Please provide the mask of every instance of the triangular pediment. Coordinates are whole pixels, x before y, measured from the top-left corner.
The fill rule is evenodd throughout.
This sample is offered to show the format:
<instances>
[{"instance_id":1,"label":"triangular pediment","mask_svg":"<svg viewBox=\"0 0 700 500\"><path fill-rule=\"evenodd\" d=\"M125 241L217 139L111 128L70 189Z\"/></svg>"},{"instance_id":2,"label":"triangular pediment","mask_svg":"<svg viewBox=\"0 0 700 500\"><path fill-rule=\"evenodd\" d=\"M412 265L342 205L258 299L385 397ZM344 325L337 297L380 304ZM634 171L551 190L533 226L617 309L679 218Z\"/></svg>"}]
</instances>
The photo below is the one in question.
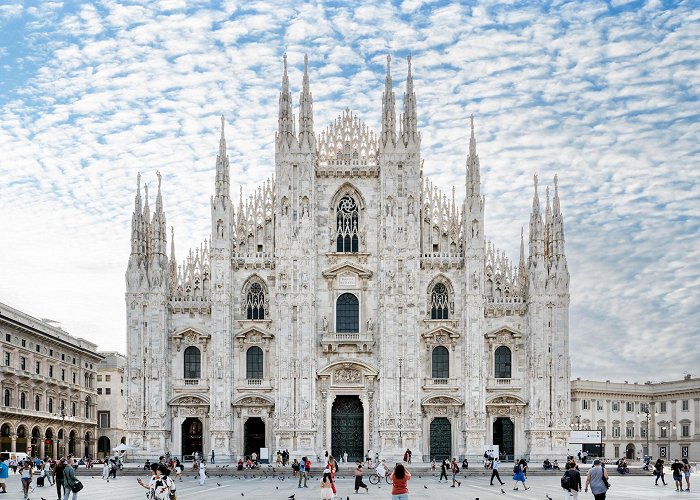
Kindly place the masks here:
<instances>
[{"instance_id":1,"label":"triangular pediment","mask_svg":"<svg viewBox=\"0 0 700 500\"><path fill-rule=\"evenodd\" d=\"M346 273L356 275L362 278L368 279L372 276L373 272L369 269L361 265L351 262L342 262L335 265L322 272L322 274L325 278L330 279L335 278L335 277Z\"/></svg>"},{"instance_id":2,"label":"triangular pediment","mask_svg":"<svg viewBox=\"0 0 700 500\"><path fill-rule=\"evenodd\" d=\"M275 335L270 332L260 328L256 326L252 326L243 330L234 336L238 339L257 339L261 340L268 339L273 339Z\"/></svg>"},{"instance_id":3,"label":"triangular pediment","mask_svg":"<svg viewBox=\"0 0 700 500\"><path fill-rule=\"evenodd\" d=\"M500 336L506 335L510 336L514 338L522 338L522 333L508 326L502 326L483 335L486 338L496 338Z\"/></svg>"},{"instance_id":4,"label":"triangular pediment","mask_svg":"<svg viewBox=\"0 0 700 500\"><path fill-rule=\"evenodd\" d=\"M445 338L456 339L460 337L460 333L456 330L444 326L440 326L422 334L423 338L428 339L436 339Z\"/></svg>"},{"instance_id":5,"label":"triangular pediment","mask_svg":"<svg viewBox=\"0 0 700 500\"><path fill-rule=\"evenodd\" d=\"M175 345L178 352L180 351L182 344L196 345L201 346L205 352L211 339L211 335L202 332L192 327L188 327L171 334L171 338Z\"/></svg>"}]
</instances>

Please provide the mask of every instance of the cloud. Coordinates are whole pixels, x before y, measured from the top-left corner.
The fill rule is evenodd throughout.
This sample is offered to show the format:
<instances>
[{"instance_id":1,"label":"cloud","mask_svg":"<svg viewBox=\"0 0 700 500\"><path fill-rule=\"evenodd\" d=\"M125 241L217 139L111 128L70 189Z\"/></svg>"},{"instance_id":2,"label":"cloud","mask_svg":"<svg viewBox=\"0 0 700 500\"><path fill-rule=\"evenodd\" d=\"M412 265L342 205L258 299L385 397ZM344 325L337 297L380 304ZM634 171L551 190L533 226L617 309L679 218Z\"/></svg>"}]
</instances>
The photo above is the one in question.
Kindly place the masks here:
<instances>
[{"instance_id":1,"label":"cloud","mask_svg":"<svg viewBox=\"0 0 700 500\"><path fill-rule=\"evenodd\" d=\"M397 104L401 106L408 53L412 54L426 175L448 195L453 184L462 200L470 114L475 114L483 187L487 197L486 234L514 260L518 254L520 228L529 222L533 172L547 185L558 172L571 275L571 341L574 375L599 374L599 378L647 380L651 364L665 368L658 378L678 377L697 366L697 355L681 346L697 343L700 308L694 304L700 282L700 191L695 171L698 163L698 14L688 4L573 2L519 6L510 2L481 2L472 6L438 1L366 2L354 5L301 2L124 2L109 0L96 4L53 3L40 10L17 3L0 6L0 27L21 37L0 36L0 59L11 71L0 78L0 151L2 233L12 235L10 243L0 246L3 267L0 300L61 320L72 333L92 339L104 348L124 350L123 292L136 173L141 171L153 189L156 169L162 171L167 223L174 225L178 256L208 236L219 116L225 114L235 197L241 185L246 195L274 172L274 138L283 53L287 51L296 112L304 53L308 53L317 133L349 106L375 131L379 130L386 54L391 53Z\"/></svg>"}]
</instances>

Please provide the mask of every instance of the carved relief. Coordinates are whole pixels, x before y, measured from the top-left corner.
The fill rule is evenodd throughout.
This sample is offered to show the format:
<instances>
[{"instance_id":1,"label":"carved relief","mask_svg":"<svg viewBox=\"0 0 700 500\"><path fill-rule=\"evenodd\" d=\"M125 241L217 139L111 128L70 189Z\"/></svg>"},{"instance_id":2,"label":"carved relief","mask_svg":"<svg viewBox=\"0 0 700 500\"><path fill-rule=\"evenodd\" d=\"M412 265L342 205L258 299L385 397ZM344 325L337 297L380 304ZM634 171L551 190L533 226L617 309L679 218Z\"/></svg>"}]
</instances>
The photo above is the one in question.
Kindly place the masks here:
<instances>
[{"instance_id":1,"label":"carved relief","mask_svg":"<svg viewBox=\"0 0 700 500\"><path fill-rule=\"evenodd\" d=\"M333 379L335 383L358 384L361 382L362 374L360 371L352 368L339 368L333 371Z\"/></svg>"}]
</instances>

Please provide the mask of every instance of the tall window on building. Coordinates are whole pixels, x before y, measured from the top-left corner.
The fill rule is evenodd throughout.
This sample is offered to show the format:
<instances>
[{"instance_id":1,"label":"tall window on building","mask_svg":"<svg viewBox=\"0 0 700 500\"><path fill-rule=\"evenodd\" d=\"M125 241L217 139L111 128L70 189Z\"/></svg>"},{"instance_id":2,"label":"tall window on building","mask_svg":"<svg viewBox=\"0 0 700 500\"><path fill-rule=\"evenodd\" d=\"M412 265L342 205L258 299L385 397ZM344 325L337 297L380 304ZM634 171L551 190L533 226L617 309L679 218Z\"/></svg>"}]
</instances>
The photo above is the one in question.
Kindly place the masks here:
<instances>
[{"instance_id":1,"label":"tall window on building","mask_svg":"<svg viewBox=\"0 0 700 500\"><path fill-rule=\"evenodd\" d=\"M359 332L359 302L356 296L350 293L347 293L340 295L336 302L336 332L342 333L345 332Z\"/></svg>"},{"instance_id":2,"label":"tall window on building","mask_svg":"<svg viewBox=\"0 0 700 500\"><path fill-rule=\"evenodd\" d=\"M200 351L197 347L192 346L185 348L184 355L184 379L196 379L200 378L201 372L201 355Z\"/></svg>"},{"instance_id":3,"label":"tall window on building","mask_svg":"<svg viewBox=\"0 0 700 500\"><path fill-rule=\"evenodd\" d=\"M108 411L102 411L98 412L98 427L101 428L109 428L110 426L110 412Z\"/></svg>"},{"instance_id":4,"label":"tall window on building","mask_svg":"<svg viewBox=\"0 0 700 500\"><path fill-rule=\"evenodd\" d=\"M445 379L449 378L449 352L444 346L438 346L432 350L432 379Z\"/></svg>"},{"instance_id":5,"label":"tall window on building","mask_svg":"<svg viewBox=\"0 0 700 500\"><path fill-rule=\"evenodd\" d=\"M9 389L5 389L4 392L4 406L8 407L11 406L11 393Z\"/></svg>"},{"instance_id":6,"label":"tall window on building","mask_svg":"<svg viewBox=\"0 0 700 500\"><path fill-rule=\"evenodd\" d=\"M347 195L340 200L337 209L336 219L337 225L336 252L357 253L359 250L359 240L358 235L359 227L359 212L357 204L353 198Z\"/></svg>"},{"instance_id":7,"label":"tall window on building","mask_svg":"<svg viewBox=\"0 0 700 500\"><path fill-rule=\"evenodd\" d=\"M91 404L91 400L89 396L87 396L85 402L85 410L84 414L86 419L89 418L90 418L91 413L90 410Z\"/></svg>"},{"instance_id":8,"label":"tall window on building","mask_svg":"<svg viewBox=\"0 0 700 500\"><path fill-rule=\"evenodd\" d=\"M35 411L40 411L40 397L41 396L37 395L35 397Z\"/></svg>"},{"instance_id":9,"label":"tall window on building","mask_svg":"<svg viewBox=\"0 0 700 500\"><path fill-rule=\"evenodd\" d=\"M682 400L682 411L689 411L689 400Z\"/></svg>"},{"instance_id":10,"label":"tall window on building","mask_svg":"<svg viewBox=\"0 0 700 500\"><path fill-rule=\"evenodd\" d=\"M612 411L617 412L620 410L620 403L616 401L614 402L612 402Z\"/></svg>"},{"instance_id":11,"label":"tall window on building","mask_svg":"<svg viewBox=\"0 0 700 500\"><path fill-rule=\"evenodd\" d=\"M21 391L20 398L20 409L26 409L26 393L22 392Z\"/></svg>"},{"instance_id":12,"label":"tall window on building","mask_svg":"<svg viewBox=\"0 0 700 500\"><path fill-rule=\"evenodd\" d=\"M47 406L47 410L49 413L53 413L53 398L48 398Z\"/></svg>"},{"instance_id":13,"label":"tall window on building","mask_svg":"<svg viewBox=\"0 0 700 500\"><path fill-rule=\"evenodd\" d=\"M626 402L626 411L629 412L634 412L634 402L628 402L630 401Z\"/></svg>"},{"instance_id":14,"label":"tall window on building","mask_svg":"<svg viewBox=\"0 0 700 500\"><path fill-rule=\"evenodd\" d=\"M253 346L246 351L246 379L263 379L263 352L261 348L256 346Z\"/></svg>"},{"instance_id":15,"label":"tall window on building","mask_svg":"<svg viewBox=\"0 0 700 500\"><path fill-rule=\"evenodd\" d=\"M444 283L436 283L431 292L431 319L436 320L448 319L448 313L449 297L447 288Z\"/></svg>"},{"instance_id":16,"label":"tall window on building","mask_svg":"<svg viewBox=\"0 0 700 500\"><path fill-rule=\"evenodd\" d=\"M71 415L74 416L78 416L77 413L77 404L74 402L72 402L71 405Z\"/></svg>"},{"instance_id":17,"label":"tall window on building","mask_svg":"<svg viewBox=\"0 0 700 500\"><path fill-rule=\"evenodd\" d=\"M585 400L585 399L581 401L582 405L582 410L587 410L591 407L590 406L589 400Z\"/></svg>"},{"instance_id":18,"label":"tall window on building","mask_svg":"<svg viewBox=\"0 0 700 500\"><path fill-rule=\"evenodd\" d=\"M664 413L667 411L667 403L665 402L660 402L659 408L659 412Z\"/></svg>"},{"instance_id":19,"label":"tall window on building","mask_svg":"<svg viewBox=\"0 0 700 500\"><path fill-rule=\"evenodd\" d=\"M512 377L511 368L511 352L509 348L505 346L499 346L496 350L494 355L495 365L495 369L494 374L495 378L508 378L508 379Z\"/></svg>"},{"instance_id":20,"label":"tall window on building","mask_svg":"<svg viewBox=\"0 0 700 500\"><path fill-rule=\"evenodd\" d=\"M265 298L262 286L256 282L252 282L248 288L246 296L246 317L250 320L263 320L265 317Z\"/></svg>"}]
</instances>

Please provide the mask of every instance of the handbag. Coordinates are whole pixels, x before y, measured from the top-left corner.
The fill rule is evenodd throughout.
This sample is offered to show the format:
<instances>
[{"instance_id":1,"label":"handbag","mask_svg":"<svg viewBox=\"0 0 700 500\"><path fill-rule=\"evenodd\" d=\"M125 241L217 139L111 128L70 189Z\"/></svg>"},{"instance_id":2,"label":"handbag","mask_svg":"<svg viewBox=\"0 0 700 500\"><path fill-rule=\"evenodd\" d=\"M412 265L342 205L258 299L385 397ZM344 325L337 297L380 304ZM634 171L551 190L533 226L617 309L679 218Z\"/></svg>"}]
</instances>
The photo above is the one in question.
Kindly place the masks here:
<instances>
[{"instance_id":1,"label":"handbag","mask_svg":"<svg viewBox=\"0 0 700 500\"><path fill-rule=\"evenodd\" d=\"M73 493L77 493L83 489L83 483L78 480L76 480L71 486L71 490Z\"/></svg>"}]
</instances>

